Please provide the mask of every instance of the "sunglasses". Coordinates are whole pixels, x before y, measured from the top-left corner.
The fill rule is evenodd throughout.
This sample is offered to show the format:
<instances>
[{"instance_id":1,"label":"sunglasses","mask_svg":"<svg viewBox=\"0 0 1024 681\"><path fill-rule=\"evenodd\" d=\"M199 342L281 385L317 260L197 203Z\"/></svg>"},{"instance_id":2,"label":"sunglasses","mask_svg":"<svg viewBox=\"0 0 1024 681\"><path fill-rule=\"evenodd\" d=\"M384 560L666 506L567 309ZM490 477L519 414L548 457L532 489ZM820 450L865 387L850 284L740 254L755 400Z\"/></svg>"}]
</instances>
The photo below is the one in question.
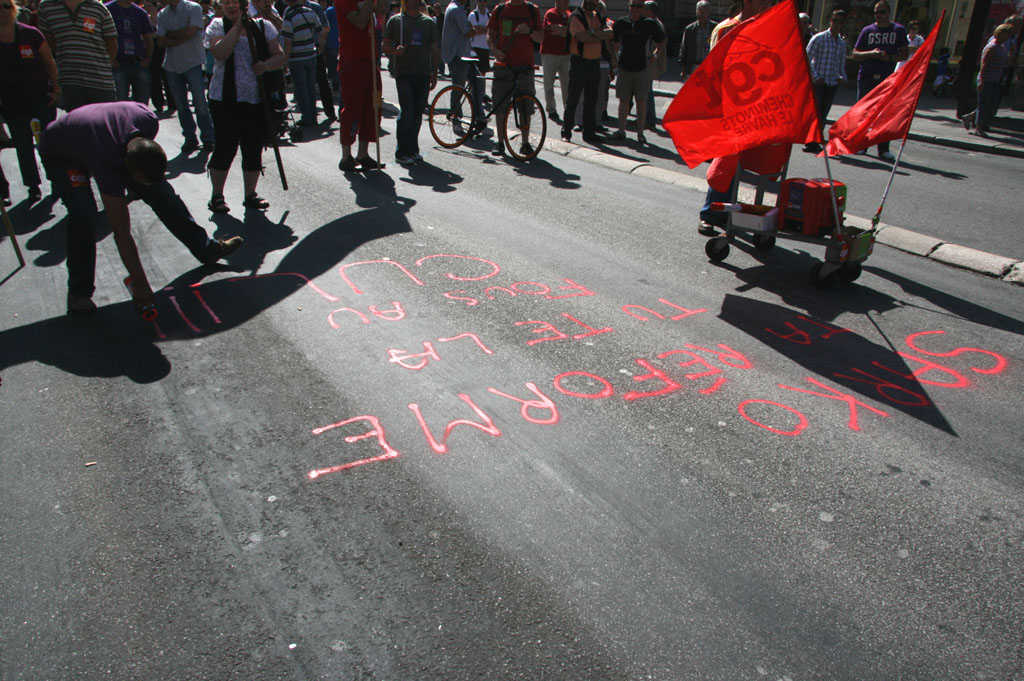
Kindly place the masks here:
<instances>
[{"instance_id":1,"label":"sunglasses","mask_svg":"<svg viewBox=\"0 0 1024 681\"><path fill-rule=\"evenodd\" d=\"M0 4L0 8L7 10L14 8L14 5L9 3L2 3L4 4Z\"/></svg>"},{"instance_id":2,"label":"sunglasses","mask_svg":"<svg viewBox=\"0 0 1024 681\"><path fill-rule=\"evenodd\" d=\"M878 15L879 14L888 14L889 12L889 10L876 10L875 9L874 14Z\"/></svg>"}]
</instances>

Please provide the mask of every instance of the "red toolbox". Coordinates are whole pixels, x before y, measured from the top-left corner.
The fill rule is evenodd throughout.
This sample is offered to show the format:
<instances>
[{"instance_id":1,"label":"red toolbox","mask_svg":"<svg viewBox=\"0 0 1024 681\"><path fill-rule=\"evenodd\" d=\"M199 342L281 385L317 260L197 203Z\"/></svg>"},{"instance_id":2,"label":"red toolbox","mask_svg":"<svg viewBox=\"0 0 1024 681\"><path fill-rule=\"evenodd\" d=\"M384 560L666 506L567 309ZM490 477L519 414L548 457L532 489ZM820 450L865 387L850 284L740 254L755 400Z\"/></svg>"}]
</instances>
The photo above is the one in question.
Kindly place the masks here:
<instances>
[{"instance_id":1,"label":"red toolbox","mask_svg":"<svg viewBox=\"0 0 1024 681\"><path fill-rule=\"evenodd\" d=\"M779 220L779 230L801 231L804 235L817 237L826 235L834 229L835 222L829 189L830 185L829 179L809 179L793 178L782 181L778 196ZM843 182L833 181L830 186L834 187L840 223L842 222L848 188Z\"/></svg>"}]
</instances>

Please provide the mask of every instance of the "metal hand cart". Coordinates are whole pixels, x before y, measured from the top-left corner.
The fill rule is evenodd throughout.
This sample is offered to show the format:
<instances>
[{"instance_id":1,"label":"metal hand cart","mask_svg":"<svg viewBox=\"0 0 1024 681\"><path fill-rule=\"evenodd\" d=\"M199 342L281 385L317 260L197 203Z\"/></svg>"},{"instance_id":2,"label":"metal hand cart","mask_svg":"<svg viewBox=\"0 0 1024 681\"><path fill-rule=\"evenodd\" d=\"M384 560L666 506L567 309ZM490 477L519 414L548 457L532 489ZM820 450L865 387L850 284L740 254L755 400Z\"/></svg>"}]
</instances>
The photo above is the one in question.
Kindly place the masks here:
<instances>
[{"instance_id":1,"label":"metal hand cart","mask_svg":"<svg viewBox=\"0 0 1024 681\"><path fill-rule=\"evenodd\" d=\"M800 221L792 216L800 212L783 199L783 188L786 168L774 176L757 175L738 166L731 189L731 203L713 203L710 210L726 212L727 221L724 234L710 237L704 246L707 257L714 262L721 262L729 255L731 242L736 238L748 240L759 251L766 252L772 249L779 238L826 246L824 261L813 264L809 272L810 283L819 288L827 288L838 282L849 283L860 277L862 264L874 250L875 229L864 230L844 224L840 206L829 206L829 218L825 229L813 235L793 228L802 226ZM737 198L741 182L755 187L754 204L738 203ZM837 204L845 204L845 191L840 198L837 185L827 180L821 180L824 190L836 197ZM765 193L775 193L776 206L764 205ZM839 217L839 224L834 220L837 213Z\"/></svg>"}]
</instances>

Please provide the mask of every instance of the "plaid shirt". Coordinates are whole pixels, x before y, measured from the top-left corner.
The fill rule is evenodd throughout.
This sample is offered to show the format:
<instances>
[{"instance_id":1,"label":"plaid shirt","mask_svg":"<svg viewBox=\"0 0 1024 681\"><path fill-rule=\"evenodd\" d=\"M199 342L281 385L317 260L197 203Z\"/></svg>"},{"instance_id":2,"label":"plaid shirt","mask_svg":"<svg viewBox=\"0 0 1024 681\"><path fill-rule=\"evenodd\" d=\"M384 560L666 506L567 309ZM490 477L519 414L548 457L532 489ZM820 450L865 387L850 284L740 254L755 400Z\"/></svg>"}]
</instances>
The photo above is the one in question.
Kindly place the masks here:
<instances>
[{"instance_id":1,"label":"plaid shirt","mask_svg":"<svg viewBox=\"0 0 1024 681\"><path fill-rule=\"evenodd\" d=\"M827 30L814 35L809 42L806 49L810 65L812 80L823 79L826 85L835 86L839 80L846 81L846 75L845 63L846 57L846 45L843 36L832 36L831 31Z\"/></svg>"}]
</instances>

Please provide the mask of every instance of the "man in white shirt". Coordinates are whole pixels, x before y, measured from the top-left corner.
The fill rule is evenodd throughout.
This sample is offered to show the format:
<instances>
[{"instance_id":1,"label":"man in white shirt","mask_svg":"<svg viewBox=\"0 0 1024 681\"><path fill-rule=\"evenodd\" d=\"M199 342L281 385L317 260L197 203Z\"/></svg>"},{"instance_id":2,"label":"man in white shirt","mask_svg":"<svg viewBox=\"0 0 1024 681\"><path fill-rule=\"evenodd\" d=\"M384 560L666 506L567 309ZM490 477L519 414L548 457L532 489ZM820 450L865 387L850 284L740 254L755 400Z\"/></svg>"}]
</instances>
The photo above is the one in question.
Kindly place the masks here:
<instances>
[{"instance_id":1,"label":"man in white shirt","mask_svg":"<svg viewBox=\"0 0 1024 681\"><path fill-rule=\"evenodd\" d=\"M828 30L820 32L811 38L806 48L808 57L818 118L819 128L823 128L838 86L846 82L846 43L840 32L846 17L846 12L840 8L832 12ZM822 150L819 143L810 143L803 146L803 151L817 154Z\"/></svg>"},{"instance_id":2,"label":"man in white shirt","mask_svg":"<svg viewBox=\"0 0 1024 681\"><path fill-rule=\"evenodd\" d=\"M169 0L168 4L158 13L156 37L157 44L165 48L163 67L177 108L178 118L185 141L181 151L187 154L199 148L197 136L197 125L204 150L212 150L214 143L214 131L205 93L205 82L202 69L206 56L206 51L203 43L204 29L204 15L201 6L191 0ZM188 104L189 91L195 108L195 119Z\"/></svg>"}]
</instances>

